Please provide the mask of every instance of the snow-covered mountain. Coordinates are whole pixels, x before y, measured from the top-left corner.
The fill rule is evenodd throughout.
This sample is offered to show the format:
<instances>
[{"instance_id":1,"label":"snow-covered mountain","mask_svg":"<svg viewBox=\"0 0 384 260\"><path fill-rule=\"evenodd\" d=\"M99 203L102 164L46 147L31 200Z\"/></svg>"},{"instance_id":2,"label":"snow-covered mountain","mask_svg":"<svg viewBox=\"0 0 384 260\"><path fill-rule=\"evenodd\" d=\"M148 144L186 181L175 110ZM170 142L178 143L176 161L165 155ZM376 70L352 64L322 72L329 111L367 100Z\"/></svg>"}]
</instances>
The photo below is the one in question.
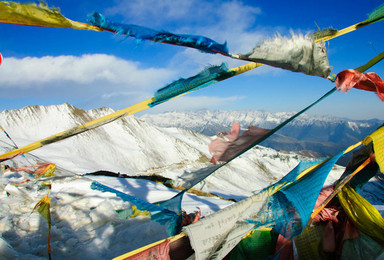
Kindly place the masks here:
<instances>
[{"instance_id":1,"label":"snow-covered mountain","mask_svg":"<svg viewBox=\"0 0 384 260\"><path fill-rule=\"evenodd\" d=\"M270 138L264 141L261 145L279 150L292 151L312 151L324 155L332 155L344 149L348 146L359 141L379 127L383 122L375 119L358 121L328 116L311 116L307 114L303 114L287 125ZM262 111L241 110L237 111L227 111L223 110L219 111L199 110L200 111L177 112L169 112L161 114L146 114L140 117L147 122L158 126L165 127L171 126L190 130L208 135L214 135L218 132L228 132L233 122L237 121L244 130L250 125L254 125L259 127L272 129L295 114L294 112L283 112L273 113Z\"/></svg>"},{"instance_id":2,"label":"snow-covered mountain","mask_svg":"<svg viewBox=\"0 0 384 260\"><path fill-rule=\"evenodd\" d=\"M157 174L177 180L181 175L198 170L211 164L208 146L212 137L180 128L181 125L174 124L178 127L165 128L159 127L134 116L130 116L98 128L40 148L31 153L47 161L52 162L70 171L80 174L103 170L129 175L144 175ZM67 104L48 106L31 106L16 110L0 112L0 125L4 128L19 147L26 145L113 112L109 107L86 111ZM219 192L224 189L234 191L243 185L246 191L250 192L264 187L282 177L303 158L297 155L279 151L259 146L232 162L227 166L219 170L218 178L225 179L227 184L218 181L214 175L203 185L212 192ZM0 140L10 143L3 133ZM238 180L233 181L234 172L238 173ZM188 127L189 119L186 123Z\"/></svg>"}]
</instances>

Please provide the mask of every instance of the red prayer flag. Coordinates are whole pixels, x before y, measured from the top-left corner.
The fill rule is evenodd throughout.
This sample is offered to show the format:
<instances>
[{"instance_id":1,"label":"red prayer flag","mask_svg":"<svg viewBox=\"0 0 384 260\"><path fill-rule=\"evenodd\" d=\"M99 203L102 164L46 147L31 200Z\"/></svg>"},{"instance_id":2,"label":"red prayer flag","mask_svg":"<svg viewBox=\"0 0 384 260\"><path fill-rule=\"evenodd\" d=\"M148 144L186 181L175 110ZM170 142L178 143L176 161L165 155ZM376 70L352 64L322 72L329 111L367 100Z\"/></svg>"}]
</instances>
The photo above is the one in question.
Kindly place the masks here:
<instances>
[{"instance_id":1,"label":"red prayer flag","mask_svg":"<svg viewBox=\"0 0 384 260\"><path fill-rule=\"evenodd\" d=\"M384 82L377 74L372 72L366 73L362 73L352 69L348 69L341 72L337 75L335 83L337 89L343 92L348 92L352 87L368 91L376 92L381 101L384 101Z\"/></svg>"}]
</instances>

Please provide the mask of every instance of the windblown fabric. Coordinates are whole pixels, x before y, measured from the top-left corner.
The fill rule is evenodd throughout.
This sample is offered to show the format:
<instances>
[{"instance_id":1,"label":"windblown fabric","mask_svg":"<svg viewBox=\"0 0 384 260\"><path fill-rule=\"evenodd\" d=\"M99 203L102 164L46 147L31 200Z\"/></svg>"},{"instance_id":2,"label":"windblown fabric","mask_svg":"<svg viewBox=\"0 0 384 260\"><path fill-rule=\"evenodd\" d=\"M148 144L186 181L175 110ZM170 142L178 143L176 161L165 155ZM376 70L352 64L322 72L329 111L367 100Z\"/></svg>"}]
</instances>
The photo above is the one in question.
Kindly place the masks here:
<instances>
[{"instance_id":1,"label":"windblown fabric","mask_svg":"<svg viewBox=\"0 0 384 260\"><path fill-rule=\"evenodd\" d=\"M374 10L368 15L368 19L367 20L362 22L357 25L357 27L362 27L367 25L381 20L384 19L384 4L382 4Z\"/></svg>"},{"instance_id":2,"label":"windblown fabric","mask_svg":"<svg viewBox=\"0 0 384 260\"><path fill-rule=\"evenodd\" d=\"M348 216L359 229L360 230L372 238L376 241L382 246L384 246L384 220L376 208L372 205L348 185L345 185L341 191L338 195L339 200L345 212Z\"/></svg>"},{"instance_id":3,"label":"windblown fabric","mask_svg":"<svg viewBox=\"0 0 384 260\"><path fill-rule=\"evenodd\" d=\"M332 208L325 207L313 218L314 222L327 221L338 222L337 216L339 213L339 211L335 210ZM315 208L319 207L332 193L334 191L334 187L333 186L329 186L322 189L319 195L315 205Z\"/></svg>"},{"instance_id":4,"label":"windblown fabric","mask_svg":"<svg viewBox=\"0 0 384 260\"><path fill-rule=\"evenodd\" d=\"M312 34L309 36L315 40L320 40L327 37L331 37L337 34L338 30L331 27L327 28L325 28L321 30L320 29Z\"/></svg>"},{"instance_id":5,"label":"windblown fabric","mask_svg":"<svg viewBox=\"0 0 384 260\"><path fill-rule=\"evenodd\" d=\"M292 35L292 38L282 37L278 35L274 39L268 40L256 46L253 51L247 54L232 54L232 58L236 58L261 63L295 72L301 72L308 75L319 76L324 78L328 77L331 71L331 66L330 68L325 46L323 42L317 43L315 41L312 37L300 35Z\"/></svg>"},{"instance_id":6,"label":"windblown fabric","mask_svg":"<svg viewBox=\"0 0 384 260\"><path fill-rule=\"evenodd\" d=\"M364 144L367 144L371 142L373 143L373 148L375 156L375 159L380 168L380 172L384 173L384 125L382 125L382 126L367 137L364 140Z\"/></svg>"},{"instance_id":7,"label":"windblown fabric","mask_svg":"<svg viewBox=\"0 0 384 260\"><path fill-rule=\"evenodd\" d=\"M366 73L362 73L352 69L348 69L341 72L337 75L335 83L337 89L343 92L348 92L351 88L355 88L364 90L369 91L376 92L381 101L384 101L384 82L377 74L372 72Z\"/></svg>"},{"instance_id":8,"label":"windblown fabric","mask_svg":"<svg viewBox=\"0 0 384 260\"><path fill-rule=\"evenodd\" d=\"M363 145L360 149L354 152L352 157L349 161L342 176L341 175L340 180L345 178L351 174L362 164L369 158L371 158L371 162L361 170L349 181L349 185L358 193L367 182L373 177L377 174L379 167L374 158L373 145L372 142L367 145Z\"/></svg>"},{"instance_id":9,"label":"windblown fabric","mask_svg":"<svg viewBox=\"0 0 384 260\"><path fill-rule=\"evenodd\" d=\"M10 1L0 1L0 22L5 23L24 25L32 26L51 27L68 28L90 30L101 31L101 29L91 25L74 21L71 20L63 16L57 8L50 8L42 3L38 5L34 3L23 4Z\"/></svg>"},{"instance_id":10,"label":"windblown fabric","mask_svg":"<svg viewBox=\"0 0 384 260\"><path fill-rule=\"evenodd\" d=\"M246 260L261 259L266 259L274 253L276 246L277 239L278 235L268 228L263 230L256 230L252 231L244 238L240 242L230 253L230 259L242 259Z\"/></svg>"},{"instance_id":11,"label":"windblown fabric","mask_svg":"<svg viewBox=\"0 0 384 260\"><path fill-rule=\"evenodd\" d=\"M22 180L17 182L13 182L14 185L21 184L27 182L31 180L29 177L32 175L37 180L40 176L44 175L44 177L50 177L54 175L54 171L56 170L56 165L52 163L46 163L44 164L40 164L28 166L24 166L16 168L8 168L11 170L17 172L24 172L30 174Z\"/></svg>"},{"instance_id":12,"label":"windblown fabric","mask_svg":"<svg viewBox=\"0 0 384 260\"><path fill-rule=\"evenodd\" d=\"M35 178L37 178L44 174L45 177L49 177L52 176L56 168L56 165L52 163L46 163L44 164L40 164L29 166L24 166L14 169L14 171L24 171L35 175Z\"/></svg>"},{"instance_id":13,"label":"windblown fabric","mask_svg":"<svg viewBox=\"0 0 384 260\"><path fill-rule=\"evenodd\" d=\"M233 248L250 230L254 228L254 224L248 223L243 220L249 219L253 216L257 216L264 207L268 197L280 189L295 181L299 174L315 164L317 161L312 162L302 162L291 171L282 179L278 182L252 196L241 201L233 204L198 221L183 228L183 231L187 233L196 255L196 259L207 259L211 257L220 259L227 255Z\"/></svg>"},{"instance_id":14,"label":"windblown fabric","mask_svg":"<svg viewBox=\"0 0 384 260\"><path fill-rule=\"evenodd\" d=\"M95 12L90 16L89 21L90 23L105 30L111 31L115 33L121 34L133 37L139 40L149 40L164 43L182 46L194 48L204 52L213 54L218 53L229 56L228 49L226 43L220 44L213 40L204 36L184 34L176 34L164 31L159 31L149 28L137 25L129 24L122 24L113 22L100 13Z\"/></svg>"},{"instance_id":15,"label":"windblown fabric","mask_svg":"<svg viewBox=\"0 0 384 260\"><path fill-rule=\"evenodd\" d=\"M288 239L290 239L300 234L308 223L318 197L326 179L333 166L343 154L343 151L337 155L332 157L313 169L307 174L301 178L283 187L270 197L269 201L260 213L256 216L254 220L249 219L249 222L259 225L267 225L274 228L279 233Z\"/></svg>"},{"instance_id":16,"label":"windblown fabric","mask_svg":"<svg viewBox=\"0 0 384 260\"><path fill-rule=\"evenodd\" d=\"M221 165L209 165L209 166L202 168L198 170L189 172L190 171L186 171L180 176L178 176L177 185L183 187L187 189L191 188L200 182L211 174L215 171L220 168Z\"/></svg>"},{"instance_id":17,"label":"windblown fabric","mask_svg":"<svg viewBox=\"0 0 384 260\"><path fill-rule=\"evenodd\" d=\"M223 259L249 231L253 229L253 225L242 221L252 213L257 212L262 208L268 195L268 191L263 192L255 195L233 204L217 212L213 213L193 224L183 227L183 231L188 235L191 245L195 252L196 259Z\"/></svg>"},{"instance_id":18,"label":"windblown fabric","mask_svg":"<svg viewBox=\"0 0 384 260\"><path fill-rule=\"evenodd\" d=\"M137 209L146 211L150 212L151 216L151 220L155 221L163 225L168 224L167 229L167 233L170 235L174 235L178 233L180 225L181 219L179 215L175 212L161 206L158 206L153 204L130 195L124 193L102 184L94 180L91 185L91 189L98 190L104 192L110 192L121 198L125 201L128 201L136 205Z\"/></svg>"},{"instance_id":19,"label":"windblown fabric","mask_svg":"<svg viewBox=\"0 0 384 260\"><path fill-rule=\"evenodd\" d=\"M219 66L212 66L208 67L199 73L194 76L190 77L186 79L182 78L173 82L162 88L156 91L155 96L154 94L155 101L150 104L150 106L154 106L166 101L177 96L202 88L221 80L228 78L236 74L236 71L229 71L225 63L223 63Z\"/></svg>"},{"instance_id":20,"label":"windblown fabric","mask_svg":"<svg viewBox=\"0 0 384 260\"><path fill-rule=\"evenodd\" d=\"M35 206L33 210L37 209L39 213L42 217L44 217L47 222L48 226L48 232L47 245L47 249L49 256L52 251L51 247L50 246L50 240L51 228L52 224L50 210L50 204L51 200L50 193L51 189L51 185L50 183L48 184L42 184L49 187L48 192Z\"/></svg>"},{"instance_id":21,"label":"windblown fabric","mask_svg":"<svg viewBox=\"0 0 384 260\"><path fill-rule=\"evenodd\" d=\"M257 140L272 130L268 129L264 129L256 126L249 126L247 130L243 132L240 137L240 125L236 122L234 122L231 128L231 133L222 132L218 133L218 137L212 141L209 145L209 152L213 155L211 161L211 162L215 164L220 161L224 161L227 162L234 158L238 154Z\"/></svg>"}]
</instances>

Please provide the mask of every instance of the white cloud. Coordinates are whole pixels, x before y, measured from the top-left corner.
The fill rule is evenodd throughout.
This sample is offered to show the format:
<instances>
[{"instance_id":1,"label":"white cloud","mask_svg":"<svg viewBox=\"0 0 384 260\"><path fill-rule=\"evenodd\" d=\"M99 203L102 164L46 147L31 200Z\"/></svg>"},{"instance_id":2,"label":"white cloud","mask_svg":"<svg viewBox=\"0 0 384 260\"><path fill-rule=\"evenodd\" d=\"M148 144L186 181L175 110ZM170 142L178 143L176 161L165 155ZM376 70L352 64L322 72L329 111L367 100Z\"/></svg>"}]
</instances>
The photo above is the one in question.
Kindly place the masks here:
<instances>
[{"instance_id":1,"label":"white cloud","mask_svg":"<svg viewBox=\"0 0 384 260\"><path fill-rule=\"evenodd\" d=\"M101 81L104 83L117 84L125 84L133 88L135 87L146 88L155 82L167 80L173 73L165 68L140 68L140 63L129 61L112 56L103 54L93 54L94 55L70 56L47 56L39 58L35 57L28 57L20 59L14 58L7 58L2 65L0 72L0 86L5 87L31 88L38 84L41 86L51 86L56 83L62 81L73 84L84 85L96 84Z\"/></svg>"}]
</instances>

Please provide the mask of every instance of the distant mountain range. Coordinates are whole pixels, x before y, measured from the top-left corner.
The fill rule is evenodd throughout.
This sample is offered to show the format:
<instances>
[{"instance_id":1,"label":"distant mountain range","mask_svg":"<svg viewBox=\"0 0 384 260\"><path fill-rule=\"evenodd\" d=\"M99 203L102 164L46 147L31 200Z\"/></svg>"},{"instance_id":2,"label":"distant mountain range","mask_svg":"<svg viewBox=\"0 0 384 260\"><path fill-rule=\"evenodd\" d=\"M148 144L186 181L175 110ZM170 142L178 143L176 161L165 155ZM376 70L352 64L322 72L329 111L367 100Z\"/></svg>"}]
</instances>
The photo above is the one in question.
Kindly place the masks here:
<instances>
[{"instance_id":1,"label":"distant mountain range","mask_svg":"<svg viewBox=\"0 0 384 260\"><path fill-rule=\"evenodd\" d=\"M261 143L261 145L278 150L291 151L300 151L309 154L321 156L326 155L333 155L341 151L347 147L361 140L379 127L384 122L376 119L368 120L352 120L341 118L326 116L311 116L303 114L277 132L277 133ZM231 126L234 121L238 122L243 129L247 129L248 125L253 125L264 128L272 129L293 115L293 112L286 112L272 113L261 111L252 111L248 110L234 111L220 111L201 110L192 112L170 112L159 114L147 114L139 117L147 122L162 127L174 127L187 129L196 132L208 135L214 135L218 132L229 132Z\"/></svg>"}]
</instances>

